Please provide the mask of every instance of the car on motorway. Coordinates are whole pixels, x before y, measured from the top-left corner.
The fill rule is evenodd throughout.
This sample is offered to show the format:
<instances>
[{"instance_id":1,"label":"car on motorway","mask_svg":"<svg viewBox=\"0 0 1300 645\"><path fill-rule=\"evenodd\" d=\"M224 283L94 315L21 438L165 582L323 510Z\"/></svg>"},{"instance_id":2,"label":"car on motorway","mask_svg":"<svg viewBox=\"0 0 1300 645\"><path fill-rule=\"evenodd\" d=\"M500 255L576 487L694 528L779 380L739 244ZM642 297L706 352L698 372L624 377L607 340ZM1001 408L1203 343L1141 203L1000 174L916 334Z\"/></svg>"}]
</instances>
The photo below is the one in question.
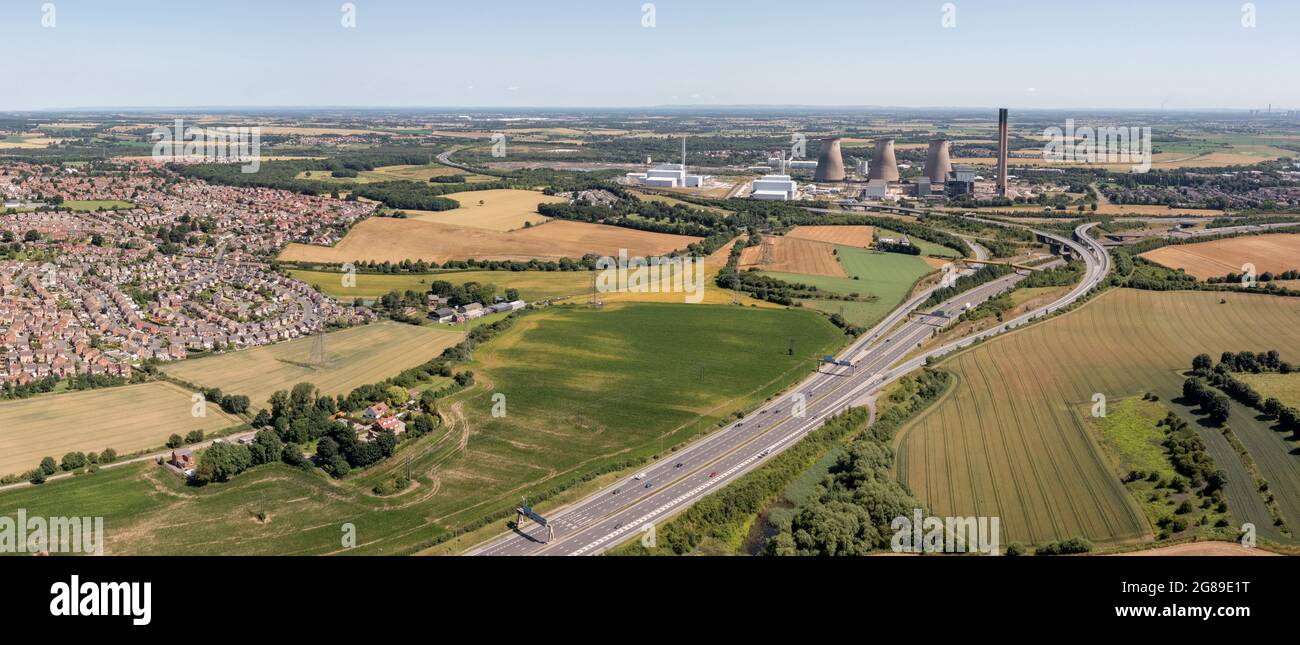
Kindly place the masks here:
<instances>
[{"instance_id":1,"label":"car on motorway","mask_svg":"<svg viewBox=\"0 0 1300 645\"><path fill-rule=\"evenodd\" d=\"M644 488L648 489L652 487L653 483L648 481L647 481L644 486Z\"/></svg>"},{"instance_id":2,"label":"car on motorway","mask_svg":"<svg viewBox=\"0 0 1300 645\"><path fill-rule=\"evenodd\" d=\"M638 481L643 480L646 476L645 472L640 472L642 473L639 473L634 476L634 480Z\"/></svg>"},{"instance_id":3,"label":"car on motorway","mask_svg":"<svg viewBox=\"0 0 1300 645\"><path fill-rule=\"evenodd\" d=\"M717 471L712 471L709 476L711 478L712 478L716 477L717 473Z\"/></svg>"},{"instance_id":4,"label":"car on motorway","mask_svg":"<svg viewBox=\"0 0 1300 645\"><path fill-rule=\"evenodd\" d=\"M612 493L613 495L617 495L621 493L621 488L615 488Z\"/></svg>"},{"instance_id":5,"label":"car on motorway","mask_svg":"<svg viewBox=\"0 0 1300 645\"><path fill-rule=\"evenodd\" d=\"M682 468L684 464L681 462L677 462L674 467L675 468Z\"/></svg>"},{"instance_id":6,"label":"car on motorway","mask_svg":"<svg viewBox=\"0 0 1300 645\"><path fill-rule=\"evenodd\" d=\"M760 454L760 457L764 457L768 456L771 452L771 448L763 450Z\"/></svg>"}]
</instances>

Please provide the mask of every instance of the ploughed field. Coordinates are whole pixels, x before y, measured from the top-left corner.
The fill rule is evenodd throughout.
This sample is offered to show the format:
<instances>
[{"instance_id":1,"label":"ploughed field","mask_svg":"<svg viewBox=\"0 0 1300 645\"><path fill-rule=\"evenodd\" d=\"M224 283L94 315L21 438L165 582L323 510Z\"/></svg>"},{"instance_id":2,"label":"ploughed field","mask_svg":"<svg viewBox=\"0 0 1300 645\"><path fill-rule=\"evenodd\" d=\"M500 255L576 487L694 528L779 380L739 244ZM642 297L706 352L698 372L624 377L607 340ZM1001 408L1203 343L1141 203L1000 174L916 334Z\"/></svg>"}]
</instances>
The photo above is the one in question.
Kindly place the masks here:
<instances>
[{"instance_id":1,"label":"ploughed field","mask_svg":"<svg viewBox=\"0 0 1300 645\"><path fill-rule=\"evenodd\" d=\"M1109 292L1074 312L1006 335L958 354L941 364L958 376L953 390L898 434L897 474L927 506L931 514L942 516L1000 516L1004 542L1015 540L1034 544L1079 535L1099 542L1139 539L1151 532L1140 511L1109 466L1089 423L1094 394L1101 393L1111 402L1152 392L1168 403L1180 398L1185 373L1196 354L1276 348L1286 357L1300 356L1300 300L1254 294L1187 292L1151 292L1122 289ZM1296 445L1235 401L1229 423L1270 483L1289 525L1300 526L1300 455L1290 453ZM1168 406L1197 427L1218 467L1227 472L1229 509L1237 520L1254 522L1262 535L1279 539L1249 475L1219 429L1202 426L1186 407L1171 402Z\"/></svg>"}]
</instances>

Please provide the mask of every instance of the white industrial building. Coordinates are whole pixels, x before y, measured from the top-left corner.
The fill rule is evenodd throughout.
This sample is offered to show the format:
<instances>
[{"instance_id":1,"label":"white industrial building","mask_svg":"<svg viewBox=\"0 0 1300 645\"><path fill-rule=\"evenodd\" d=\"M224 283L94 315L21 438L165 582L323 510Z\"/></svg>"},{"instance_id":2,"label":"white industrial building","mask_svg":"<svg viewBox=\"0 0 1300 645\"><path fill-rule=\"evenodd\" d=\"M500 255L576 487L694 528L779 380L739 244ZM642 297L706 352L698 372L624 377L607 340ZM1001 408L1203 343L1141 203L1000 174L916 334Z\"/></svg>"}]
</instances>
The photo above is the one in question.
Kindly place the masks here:
<instances>
[{"instance_id":1,"label":"white industrial building","mask_svg":"<svg viewBox=\"0 0 1300 645\"><path fill-rule=\"evenodd\" d=\"M798 186L789 175L767 175L753 181L751 195L753 199L777 201L790 201L796 198Z\"/></svg>"},{"instance_id":2,"label":"white industrial building","mask_svg":"<svg viewBox=\"0 0 1300 645\"><path fill-rule=\"evenodd\" d=\"M628 173L626 177L637 182L642 186L662 188L698 188L703 186L710 177L705 175L688 175L686 168L686 143L683 137L682 144L682 164L667 163L654 166L644 173ZM647 158L647 165L652 164L651 160Z\"/></svg>"},{"instance_id":3,"label":"white industrial building","mask_svg":"<svg viewBox=\"0 0 1300 645\"><path fill-rule=\"evenodd\" d=\"M882 179L871 179L868 183L862 196L867 199L883 199L888 195L889 189L888 182Z\"/></svg>"}]
</instances>

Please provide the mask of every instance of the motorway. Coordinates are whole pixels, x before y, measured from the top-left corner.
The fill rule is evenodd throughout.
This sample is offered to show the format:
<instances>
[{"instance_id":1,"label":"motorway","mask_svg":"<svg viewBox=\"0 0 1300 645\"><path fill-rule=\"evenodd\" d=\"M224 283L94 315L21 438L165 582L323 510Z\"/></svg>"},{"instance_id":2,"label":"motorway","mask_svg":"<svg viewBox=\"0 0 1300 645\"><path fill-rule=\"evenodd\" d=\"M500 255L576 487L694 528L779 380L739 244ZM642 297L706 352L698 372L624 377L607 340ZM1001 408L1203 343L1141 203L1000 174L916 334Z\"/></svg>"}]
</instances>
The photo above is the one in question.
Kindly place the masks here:
<instances>
[{"instance_id":1,"label":"motorway","mask_svg":"<svg viewBox=\"0 0 1300 645\"><path fill-rule=\"evenodd\" d=\"M957 316L965 303L979 304L1026 277L1019 272L980 286L920 313L916 313L931 292L919 293L843 351L838 359L852 363L852 367L826 365L795 388L734 423L662 457L636 475L546 515L556 537L545 543L546 529L529 521L516 530L468 551L467 555L596 555L637 536L649 534L655 522L661 522L759 466L823 424L829 418L865 402L890 383L925 364L927 358L952 352L1065 307L1090 292L1107 274L1111 264L1102 246L1085 235L1093 223L1075 229L1082 243L1047 233L1075 251L1087 264L1086 277L1073 291L1055 302L999 326L925 352L899 365L894 365Z\"/></svg>"}]
</instances>

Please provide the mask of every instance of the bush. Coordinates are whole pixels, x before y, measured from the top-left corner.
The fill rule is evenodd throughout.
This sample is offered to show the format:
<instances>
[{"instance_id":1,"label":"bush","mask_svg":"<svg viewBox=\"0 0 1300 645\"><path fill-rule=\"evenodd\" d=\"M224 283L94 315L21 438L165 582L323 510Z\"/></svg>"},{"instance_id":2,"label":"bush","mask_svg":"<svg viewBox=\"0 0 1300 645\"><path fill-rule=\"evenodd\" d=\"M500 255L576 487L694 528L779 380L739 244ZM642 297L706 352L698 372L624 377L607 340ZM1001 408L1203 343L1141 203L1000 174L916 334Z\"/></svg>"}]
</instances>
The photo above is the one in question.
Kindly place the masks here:
<instances>
[{"instance_id":1,"label":"bush","mask_svg":"<svg viewBox=\"0 0 1300 645\"><path fill-rule=\"evenodd\" d=\"M1086 553L1092 551L1093 545L1087 540L1080 537L1073 537L1061 541L1048 543L1036 549L1035 555L1066 555Z\"/></svg>"},{"instance_id":2,"label":"bush","mask_svg":"<svg viewBox=\"0 0 1300 645\"><path fill-rule=\"evenodd\" d=\"M85 454L80 452L70 452L65 454L60 465L63 471L71 471L79 469L87 465L87 460Z\"/></svg>"},{"instance_id":3,"label":"bush","mask_svg":"<svg viewBox=\"0 0 1300 645\"><path fill-rule=\"evenodd\" d=\"M247 469L252 466L252 457L248 446L226 443L215 443L202 452L199 457L194 477L199 483L223 482Z\"/></svg>"}]
</instances>

